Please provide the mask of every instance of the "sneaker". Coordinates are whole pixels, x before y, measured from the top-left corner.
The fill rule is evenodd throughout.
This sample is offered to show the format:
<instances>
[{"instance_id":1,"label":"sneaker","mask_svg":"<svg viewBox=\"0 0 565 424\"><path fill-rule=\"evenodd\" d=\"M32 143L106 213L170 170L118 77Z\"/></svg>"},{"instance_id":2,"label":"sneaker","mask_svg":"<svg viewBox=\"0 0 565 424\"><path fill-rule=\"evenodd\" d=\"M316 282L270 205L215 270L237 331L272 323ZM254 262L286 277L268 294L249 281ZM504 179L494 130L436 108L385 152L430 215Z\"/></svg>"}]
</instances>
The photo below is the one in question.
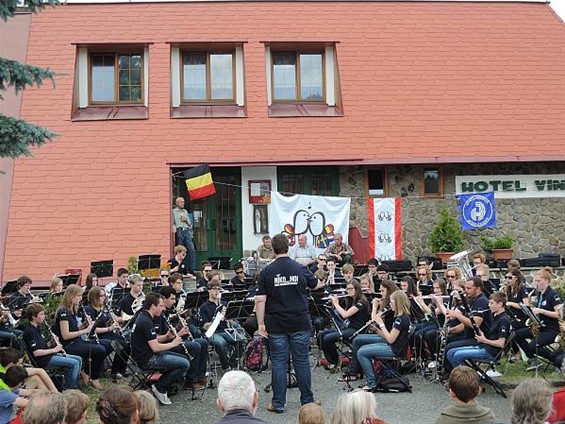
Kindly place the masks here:
<instances>
[{"instance_id":1,"label":"sneaker","mask_svg":"<svg viewBox=\"0 0 565 424\"><path fill-rule=\"evenodd\" d=\"M436 368L437 364L436 361L431 361L428 365L427 367L430 369Z\"/></svg>"},{"instance_id":2,"label":"sneaker","mask_svg":"<svg viewBox=\"0 0 565 424\"><path fill-rule=\"evenodd\" d=\"M162 393L158 391L155 385L151 386L151 388L153 393L159 402L163 405L168 405L172 404L166 393Z\"/></svg>"},{"instance_id":3,"label":"sneaker","mask_svg":"<svg viewBox=\"0 0 565 424\"><path fill-rule=\"evenodd\" d=\"M284 413L284 409L279 409L275 408L272 404L269 404L266 409L270 412L271 412L275 413L280 414Z\"/></svg>"},{"instance_id":4,"label":"sneaker","mask_svg":"<svg viewBox=\"0 0 565 424\"><path fill-rule=\"evenodd\" d=\"M486 373L486 375L492 378L499 377L502 375L501 373L495 370L488 370Z\"/></svg>"}]
</instances>

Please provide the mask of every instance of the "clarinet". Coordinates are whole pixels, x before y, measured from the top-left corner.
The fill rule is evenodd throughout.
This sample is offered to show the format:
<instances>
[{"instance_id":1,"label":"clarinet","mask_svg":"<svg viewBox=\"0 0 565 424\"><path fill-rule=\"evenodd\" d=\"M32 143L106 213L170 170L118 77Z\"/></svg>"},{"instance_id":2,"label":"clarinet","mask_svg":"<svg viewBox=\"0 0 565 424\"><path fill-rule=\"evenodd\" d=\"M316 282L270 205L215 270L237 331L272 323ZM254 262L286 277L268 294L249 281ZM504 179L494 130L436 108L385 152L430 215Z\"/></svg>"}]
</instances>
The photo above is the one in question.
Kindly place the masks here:
<instances>
[{"instance_id":1,"label":"clarinet","mask_svg":"<svg viewBox=\"0 0 565 424\"><path fill-rule=\"evenodd\" d=\"M178 335L176 328L172 325L168 316L164 316L165 321L169 329L170 329L173 334L175 338L179 336ZM193 360L194 358L188 351L188 350L186 346L183 341L181 344L185 352L185 353L189 360Z\"/></svg>"},{"instance_id":2,"label":"clarinet","mask_svg":"<svg viewBox=\"0 0 565 424\"><path fill-rule=\"evenodd\" d=\"M445 357L445 350L447 342L449 325L449 320L446 315L443 327L440 330L440 345L438 351L436 366L436 371L438 380L443 370L444 363ZM449 310L452 308L453 298L453 292L450 296L448 303L447 310Z\"/></svg>"},{"instance_id":3,"label":"clarinet","mask_svg":"<svg viewBox=\"0 0 565 424\"><path fill-rule=\"evenodd\" d=\"M116 332L120 335L125 338L124 334L124 330L121 326L117 320L117 318L108 302L105 302L104 306L108 313L112 322L112 324L118 324L118 328L113 331Z\"/></svg>"},{"instance_id":4,"label":"clarinet","mask_svg":"<svg viewBox=\"0 0 565 424\"><path fill-rule=\"evenodd\" d=\"M62 345L57 335L54 333L49 325L46 325L47 329L56 345L61 345L62 348ZM63 356L67 356L67 354L63 347L60 352Z\"/></svg>"},{"instance_id":5,"label":"clarinet","mask_svg":"<svg viewBox=\"0 0 565 424\"><path fill-rule=\"evenodd\" d=\"M88 335L89 340L92 336L93 338L97 344L100 344L99 338L95 328L94 323L90 316L87 314L83 304L81 302L81 306L82 312L88 324L88 326L92 326L92 330ZM96 321L98 318L97 316Z\"/></svg>"},{"instance_id":6,"label":"clarinet","mask_svg":"<svg viewBox=\"0 0 565 424\"><path fill-rule=\"evenodd\" d=\"M481 333L479 326L477 325L469 305L467 301L467 296L464 292L460 292L462 293L459 293L462 303L467 314L471 322L472 327L475 335L480 335Z\"/></svg>"}]
</instances>

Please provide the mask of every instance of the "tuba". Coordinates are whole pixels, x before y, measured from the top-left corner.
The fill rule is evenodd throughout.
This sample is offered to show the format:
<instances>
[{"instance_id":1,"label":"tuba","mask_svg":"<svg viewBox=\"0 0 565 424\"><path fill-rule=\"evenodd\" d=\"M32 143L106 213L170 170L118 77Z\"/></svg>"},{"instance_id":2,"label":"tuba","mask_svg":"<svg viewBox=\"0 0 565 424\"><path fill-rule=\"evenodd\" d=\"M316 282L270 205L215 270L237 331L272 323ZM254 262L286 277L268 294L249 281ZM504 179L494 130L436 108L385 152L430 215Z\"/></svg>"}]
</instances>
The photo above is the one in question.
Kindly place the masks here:
<instances>
[{"instance_id":1,"label":"tuba","mask_svg":"<svg viewBox=\"0 0 565 424\"><path fill-rule=\"evenodd\" d=\"M468 260L468 255L472 253L472 250L466 250L455 254L449 257L447 265L449 269L449 267L455 267L461 269L462 273L465 278L473 278L473 271L472 273L473 268Z\"/></svg>"}]
</instances>

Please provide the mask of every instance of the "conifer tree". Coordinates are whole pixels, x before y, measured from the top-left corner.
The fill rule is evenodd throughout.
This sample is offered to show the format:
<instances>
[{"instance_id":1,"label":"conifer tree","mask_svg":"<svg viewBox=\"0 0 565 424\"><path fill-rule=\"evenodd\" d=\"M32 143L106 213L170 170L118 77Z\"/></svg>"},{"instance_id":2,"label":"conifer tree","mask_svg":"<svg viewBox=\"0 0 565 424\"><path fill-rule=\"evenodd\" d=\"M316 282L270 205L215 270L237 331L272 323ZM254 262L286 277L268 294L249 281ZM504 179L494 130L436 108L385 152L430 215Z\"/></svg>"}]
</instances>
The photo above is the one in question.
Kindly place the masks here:
<instances>
[{"instance_id":1,"label":"conifer tree","mask_svg":"<svg viewBox=\"0 0 565 424\"><path fill-rule=\"evenodd\" d=\"M22 155L31 156L29 146L40 146L58 135L45 128L34 125L23 120L17 119L0 114L0 157L9 157L16 158ZM39 87L46 78L54 82L54 72L50 70L17 62L0 57L0 101L4 100L1 93L12 88L18 93L28 87L35 85ZM59 0L0 0L0 17L4 22L13 17L19 7L24 7L35 13L43 9L48 4L54 5L59 4Z\"/></svg>"}]
</instances>

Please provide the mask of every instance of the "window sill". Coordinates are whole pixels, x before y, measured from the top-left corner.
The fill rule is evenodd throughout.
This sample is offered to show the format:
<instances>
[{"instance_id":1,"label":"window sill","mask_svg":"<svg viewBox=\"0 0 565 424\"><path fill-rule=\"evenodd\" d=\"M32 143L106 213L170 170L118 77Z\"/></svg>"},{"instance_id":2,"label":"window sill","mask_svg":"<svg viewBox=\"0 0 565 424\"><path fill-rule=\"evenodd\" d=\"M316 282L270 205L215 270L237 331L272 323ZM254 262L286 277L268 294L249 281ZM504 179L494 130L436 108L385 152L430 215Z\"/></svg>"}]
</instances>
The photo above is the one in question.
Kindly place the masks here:
<instances>
[{"instance_id":1,"label":"window sill","mask_svg":"<svg viewBox=\"0 0 565 424\"><path fill-rule=\"evenodd\" d=\"M287 103L280 103L278 104L272 104L269 108L269 117L340 117L344 115L339 108L322 104Z\"/></svg>"},{"instance_id":2,"label":"window sill","mask_svg":"<svg viewBox=\"0 0 565 424\"><path fill-rule=\"evenodd\" d=\"M148 119L148 108L144 106L117 106L92 106L75 110L71 119L73 121L87 121L110 120L129 120Z\"/></svg>"},{"instance_id":3,"label":"window sill","mask_svg":"<svg viewBox=\"0 0 565 424\"><path fill-rule=\"evenodd\" d=\"M182 105L172 109L171 118L245 118L246 116L245 108L235 105Z\"/></svg>"}]
</instances>

